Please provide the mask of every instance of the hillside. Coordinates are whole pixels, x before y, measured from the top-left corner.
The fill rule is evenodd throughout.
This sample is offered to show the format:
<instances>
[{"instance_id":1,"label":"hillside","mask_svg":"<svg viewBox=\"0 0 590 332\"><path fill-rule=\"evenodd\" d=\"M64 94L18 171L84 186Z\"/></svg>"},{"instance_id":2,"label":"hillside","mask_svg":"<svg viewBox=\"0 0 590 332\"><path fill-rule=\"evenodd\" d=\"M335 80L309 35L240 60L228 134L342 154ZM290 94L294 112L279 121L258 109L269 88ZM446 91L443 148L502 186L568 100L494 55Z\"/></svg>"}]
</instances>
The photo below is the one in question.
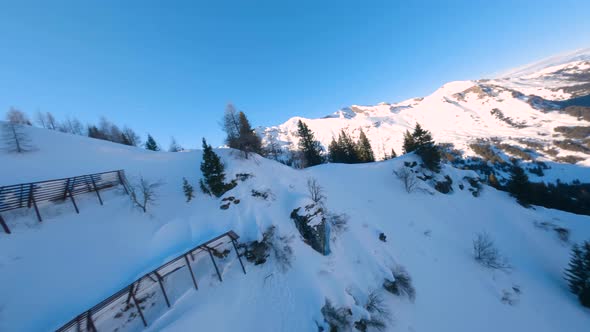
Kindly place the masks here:
<instances>
[{"instance_id":1,"label":"hillside","mask_svg":"<svg viewBox=\"0 0 590 332\"><path fill-rule=\"evenodd\" d=\"M151 181L160 181L157 202L146 214L135 208L120 188L103 192L105 204L100 206L92 195L79 198L80 214L75 214L68 202L40 207L46 218L39 224L30 210L3 214L14 234L0 233L0 331L34 331L55 329L146 272L200 242L233 228L243 244L260 239L271 224L292 250L292 264L285 271L272 255L264 265L246 264L247 275L243 275L233 255L223 261L223 283L218 282L214 272L201 276L199 291L191 289L177 298L168 312L150 321L148 331L186 331L195 329L225 331L317 331L319 326L328 328L320 310L328 298L335 307L349 308L352 322L369 315L363 307L369 293L376 289L393 316L387 324L387 331L581 331L590 325L590 315L568 290L562 274L569 258L570 244L590 238L590 217L542 208L525 209L505 193L484 185L476 190L471 184L478 175L446 165L435 180L448 176L452 181L452 192L444 195L433 188L433 181L420 181L416 190L408 194L394 173L417 159L411 154L383 162L355 165L330 164L299 170L257 156L244 161L233 150L219 149L229 179L242 172L254 175L223 196L240 200L223 211L220 200L198 193L194 200L187 203L182 192L183 176L198 189L202 152L155 152L37 128L25 128L36 150L22 155L0 152L0 186L123 168L132 184L140 175ZM329 256L322 256L303 241L290 215L294 209L310 204L307 179L315 178L324 189L326 209L336 214L347 214L347 230L332 233ZM472 241L477 233L487 231L512 268L508 271L489 269L477 263L472 256ZM388 293L381 286L396 265L405 266L417 291L415 301ZM437 135L448 129L426 121L425 106L466 88L472 83L453 83L440 92L413 105L413 119L425 119L424 124ZM347 124L345 116L310 121L322 140L329 132L317 130L322 122ZM454 111L457 121L477 121L459 106L449 103L444 111ZM393 115L382 116L383 126L404 130L413 123L387 120ZM113 323L121 331L142 330L140 326ZM559 227L569 230L569 239L562 241L554 230ZM456 140L474 132L461 125ZM377 114L393 106L381 105L371 109ZM375 116L354 115L368 124ZM559 114L548 114L569 123L569 118ZM255 197L252 190L267 194L267 198ZM386 243L379 240L380 232L386 235ZM388 142L397 144L397 135Z\"/></svg>"},{"instance_id":2,"label":"hillside","mask_svg":"<svg viewBox=\"0 0 590 332\"><path fill-rule=\"evenodd\" d=\"M268 140L273 138L286 150L294 150L298 141L296 133L298 120L303 120L326 149L332 139L342 130L348 131L355 140L362 129L370 140L377 158L381 158L393 148L399 155L402 151L403 132L413 128L417 122L430 131L438 143L448 143L466 157L485 157L472 146L484 144L492 146L498 156L506 161L515 156L529 164L544 162L548 167L543 178L538 178L532 173L534 181L554 182L558 179L565 181L581 180L590 178L590 97L590 48L546 59L505 73L498 78L451 82L446 84L428 96L395 103L383 103L373 106L352 105L320 119L293 118L280 125L257 130Z\"/></svg>"}]
</instances>

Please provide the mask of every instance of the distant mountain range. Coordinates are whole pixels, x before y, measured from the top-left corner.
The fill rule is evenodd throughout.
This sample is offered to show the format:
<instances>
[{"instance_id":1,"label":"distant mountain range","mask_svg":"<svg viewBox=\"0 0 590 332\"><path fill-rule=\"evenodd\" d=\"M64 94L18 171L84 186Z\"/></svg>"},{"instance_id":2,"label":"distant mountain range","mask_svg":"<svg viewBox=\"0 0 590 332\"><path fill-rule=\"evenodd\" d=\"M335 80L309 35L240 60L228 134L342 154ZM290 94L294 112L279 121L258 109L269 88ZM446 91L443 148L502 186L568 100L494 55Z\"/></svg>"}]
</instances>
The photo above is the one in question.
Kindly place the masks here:
<instances>
[{"instance_id":1,"label":"distant mountain range","mask_svg":"<svg viewBox=\"0 0 590 332\"><path fill-rule=\"evenodd\" d=\"M259 133L264 135L266 143L272 136L285 151L295 149L298 141L296 133L298 120L305 121L325 148L341 130L345 130L354 138L358 138L361 129L365 132L371 143L377 158L382 158L393 148L399 155L402 151L402 133L413 128L417 122L430 131L438 143L452 143L455 149L467 156L481 156L473 145L488 141L496 151L501 152L501 158L518 157L518 148L531 155L531 160L590 167L590 48L552 57L508 71L494 78L449 82L428 96L394 103L382 103L371 106L351 105L317 120L295 117L277 126L257 129ZM563 172L554 176L563 178ZM567 165L555 165L566 169ZM500 148L500 141L505 149Z\"/></svg>"}]
</instances>

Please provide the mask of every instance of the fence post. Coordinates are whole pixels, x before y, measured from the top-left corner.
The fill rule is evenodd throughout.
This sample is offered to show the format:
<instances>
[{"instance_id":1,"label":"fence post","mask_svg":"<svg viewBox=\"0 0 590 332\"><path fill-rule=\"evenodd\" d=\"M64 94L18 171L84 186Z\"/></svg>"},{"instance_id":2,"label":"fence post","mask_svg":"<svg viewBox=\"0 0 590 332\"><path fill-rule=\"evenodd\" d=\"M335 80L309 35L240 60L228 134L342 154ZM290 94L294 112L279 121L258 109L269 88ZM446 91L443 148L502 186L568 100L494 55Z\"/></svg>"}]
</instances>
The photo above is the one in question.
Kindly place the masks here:
<instances>
[{"instance_id":1,"label":"fence post","mask_svg":"<svg viewBox=\"0 0 590 332\"><path fill-rule=\"evenodd\" d=\"M67 197L69 186L69 185L71 178L68 178L66 182L64 192L63 199L65 200Z\"/></svg>"},{"instance_id":2,"label":"fence post","mask_svg":"<svg viewBox=\"0 0 590 332\"><path fill-rule=\"evenodd\" d=\"M93 176L91 175L90 174L91 181L93 185L95 191L101 205L103 205L103 202L99 193L99 191L94 180Z\"/></svg>"},{"instance_id":3,"label":"fence post","mask_svg":"<svg viewBox=\"0 0 590 332\"><path fill-rule=\"evenodd\" d=\"M5 232L8 234L11 234L11 232L4 220L2 216L0 214L0 224Z\"/></svg>"},{"instance_id":4,"label":"fence post","mask_svg":"<svg viewBox=\"0 0 590 332\"><path fill-rule=\"evenodd\" d=\"M205 246L205 247L209 254L212 262L215 268L217 274L220 281L221 283L222 281L222 277L220 273L211 251L210 248L209 248Z\"/></svg>"},{"instance_id":5,"label":"fence post","mask_svg":"<svg viewBox=\"0 0 590 332\"><path fill-rule=\"evenodd\" d=\"M159 274L158 272L154 272L158 280L158 282L159 284L165 299L167 305L170 309L171 306L168 298L164 287L162 282L162 278Z\"/></svg>"},{"instance_id":6,"label":"fence post","mask_svg":"<svg viewBox=\"0 0 590 332\"><path fill-rule=\"evenodd\" d=\"M39 210L34 197L34 186L32 183L30 186L29 198L29 202L30 202L32 201L32 203L35 209L36 214L38 218L39 222L42 222L42 219L40 215ZM30 203L29 203L29 207L30 207Z\"/></svg>"},{"instance_id":7,"label":"fence post","mask_svg":"<svg viewBox=\"0 0 590 332\"><path fill-rule=\"evenodd\" d=\"M198 290L197 282L196 281L192 268L188 259L187 255L185 253L184 257L190 273L191 275L192 280L196 290Z\"/></svg>"},{"instance_id":8,"label":"fence post","mask_svg":"<svg viewBox=\"0 0 590 332\"><path fill-rule=\"evenodd\" d=\"M74 207L77 214L78 213L79 215L79 210L76 203L70 188L69 187L70 178L68 178L66 185L65 193L64 196L64 200L67 196L69 192L69 196ZM74 183L75 185L75 182Z\"/></svg>"},{"instance_id":9,"label":"fence post","mask_svg":"<svg viewBox=\"0 0 590 332\"><path fill-rule=\"evenodd\" d=\"M92 332L97 332L97 330L94 324L91 311L92 310L88 310L87 313L87 330L91 331Z\"/></svg>"},{"instance_id":10,"label":"fence post","mask_svg":"<svg viewBox=\"0 0 590 332\"><path fill-rule=\"evenodd\" d=\"M139 303L136 298L132 288L130 291L131 296L137 308L138 312L139 313L145 327L147 327L147 323L144 316Z\"/></svg>"},{"instance_id":11,"label":"fence post","mask_svg":"<svg viewBox=\"0 0 590 332\"><path fill-rule=\"evenodd\" d=\"M246 273L246 271L243 263L241 259L241 255L238 250L237 246L234 239L232 238L231 237L231 241L235 250L237 256L241 265L242 269L244 273L245 275Z\"/></svg>"}]
</instances>

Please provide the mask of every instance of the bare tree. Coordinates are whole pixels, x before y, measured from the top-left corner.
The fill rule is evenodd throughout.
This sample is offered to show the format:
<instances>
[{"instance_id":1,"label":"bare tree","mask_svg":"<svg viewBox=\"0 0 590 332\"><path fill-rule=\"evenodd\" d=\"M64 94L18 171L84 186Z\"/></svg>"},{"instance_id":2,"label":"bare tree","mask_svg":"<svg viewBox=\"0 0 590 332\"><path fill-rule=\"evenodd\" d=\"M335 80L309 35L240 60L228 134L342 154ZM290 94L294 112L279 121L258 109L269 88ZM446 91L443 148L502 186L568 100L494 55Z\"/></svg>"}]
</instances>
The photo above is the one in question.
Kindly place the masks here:
<instances>
[{"instance_id":1,"label":"bare tree","mask_svg":"<svg viewBox=\"0 0 590 332\"><path fill-rule=\"evenodd\" d=\"M326 197L325 197L323 189L319 184L315 178L308 178L307 181L307 186L308 192L312 201L317 204L321 204Z\"/></svg>"},{"instance_id":2,"label":"bare tree","mask_svg":"<svg viewBox=\"0 0 590 332\"><path fill-rule=\"evenodd\" d=\"M39 111L37 111L35 115L35 120L38 125L42 128L48 129L47 128L47 122L45 114Z\"/></svg>"},{"instance_id":3,"label":"bare tree","mask_svg":"<svg viewBox=\"0 0 590 332\"><path fill-rule=\"evenodd\" d=\"M181 147L177 142L174 137L171 137L171 142L168 151L171 152L178 152L183 151L182 145Z\"/></svg>"},{"instance_id":4,"label":"bare tree","mask_svg":"<svg viewBox=\"0 0 590 332\"><path fill-rule=\"evenodd\" d=\"M409 168L402 166L396 171L394 171L394 173L402 182L407 193L409 193L413 192L416 188L418 184L418 181L414 173Z\"/></svg>"},{"instance_id":5,"label":"bare tree","mask_svg":"<svg viewBox=\"0 0 590 332\"><path fill-rule=\"evenodd\" d=\"M266 152L267 157L270 158L274 160L278 160L281 153L281 148L276 138L271 133L267 133L266 136L267 145L265 150Z\"/></svg>"},{"instance_id":6,"label":"bare tree","mask_svg":"<svg viewBox=\"0 0 590 332\"><path fill-rule=\"evenodd\" d=\"M156 201L157 195L155 190L163 184L160 182L151 182L147 180L141 175L137 182L129 185L130 198L134 204L145 212L147 212L148 206L154 205Z\"/></svg>"},{"instance_id":7,"label":"bare tree","mask_svg":"<svg viewBox=\"0 0 590 332\"><path fill-rule=\"evenodd\" d=\"M47 112L45 117L46 123L46 128L52 130L58 130L59 125L52 113L48 112Z\"/></svg>"},{"instance_id":8,"label":"bare tree","mask_svg":"<svg viewBox=\"0 0 590 332\"><path fill-rule=\"evenodd\" d=\"M226 139L226 143L229 147L233 148L237 148L238 143L237 141L240 135L240 127L239 114L234 105L229 103L226 107L224 114L222 126L227 135Z\"/></svg>"},{"instance_id":9,"label":"bare tree","mask_svg":"<svg viewBox=\"0 0 590 332\"><path fill-rule=\"evenodd\" d=\"M21 153L28 152L33 150L33 146L31 145L31 141L27 134L24 131L23 124L21 124L10 122L2 123L2 140L4 144L4 147L7 152L12 152Z\"/></svg>"},{"instance_id":10,"label":"bare tree","mask_svg":"<svg viewBox=\"0 0 590 332\"><path fill-rule=\"evenodd\" d=\"M25 113L13 107L12 106L6 114L6 120L11 123L13 124L24 125L31 125L31 122Z\"/></svg>"},{"instance_id":11,"label":"bare tree","mask_svg":"<svg viewBox=\"0 0 590 332\"><path fill-rule=\"evenodd\" d=\"M83 135L83 126L80 121L75 118L72 118L68 116L65 121L60 124L59 123L58 130L62 132L67 133L78 135Z\"/></svg>"},{"instance_id":12,"label":"bare tree","mask_svg":"<svg viewBox=\"0 0 590 332\"><path fill-rule=\"evenodd\" d=\"M140 137L135 131L130 128L126 126L123 129L122 134L124 135L131 146L140 146L142 142Z\"/></svg>"},{"instance_id":13,"label":"bare tree","mask_svg":"<svg viewBox=\"0 0 590 332\"><path fill-rule=\"evenodd\" d=\"M503 270L510 269L510 265L507 263L506 259L502 257L498 250L495 246L493 240L487 232L477 233L475 238L473 241L473 253L475 260L484 266L494 269L501 269Z\"/></svg>"}]
</instances>

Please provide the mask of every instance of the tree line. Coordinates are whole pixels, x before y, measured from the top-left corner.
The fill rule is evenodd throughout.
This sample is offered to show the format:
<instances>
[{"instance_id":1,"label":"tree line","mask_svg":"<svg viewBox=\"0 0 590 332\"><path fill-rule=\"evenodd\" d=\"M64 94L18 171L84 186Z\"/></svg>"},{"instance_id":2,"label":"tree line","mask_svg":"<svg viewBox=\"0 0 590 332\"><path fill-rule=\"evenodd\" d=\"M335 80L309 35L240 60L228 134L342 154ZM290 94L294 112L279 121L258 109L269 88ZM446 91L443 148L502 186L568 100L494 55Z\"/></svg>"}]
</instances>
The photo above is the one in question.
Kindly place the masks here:
<instances>
[{"instance_id":1,"label":"tree line","mask_svg":"<svg viewBox=\"0 0 590 332\"><path fill-rule=\"evenodd\" d=\"M10 146L9 150L17 150L14 152L26 152L22 147L14 148L20 145L17 138L19 138L24 142L29 140L19 126L31 126L35 125L41 128L108 141L125 145L145 148L154 151L161 151L161 147L149 133L144 144L140 135L128 126L119 126L102 116L97 124L91 124L83 125L77 118L68 116L64 120L60 121L50 112L36 112L33 122L26 113L13 107L6 113L5 119L8 125L3 130L3 139L6 145ZM184 150L172 136L168 152L178 152ZM21 144L25 146L28 144Z\"/></svg>"}]
</instances>

